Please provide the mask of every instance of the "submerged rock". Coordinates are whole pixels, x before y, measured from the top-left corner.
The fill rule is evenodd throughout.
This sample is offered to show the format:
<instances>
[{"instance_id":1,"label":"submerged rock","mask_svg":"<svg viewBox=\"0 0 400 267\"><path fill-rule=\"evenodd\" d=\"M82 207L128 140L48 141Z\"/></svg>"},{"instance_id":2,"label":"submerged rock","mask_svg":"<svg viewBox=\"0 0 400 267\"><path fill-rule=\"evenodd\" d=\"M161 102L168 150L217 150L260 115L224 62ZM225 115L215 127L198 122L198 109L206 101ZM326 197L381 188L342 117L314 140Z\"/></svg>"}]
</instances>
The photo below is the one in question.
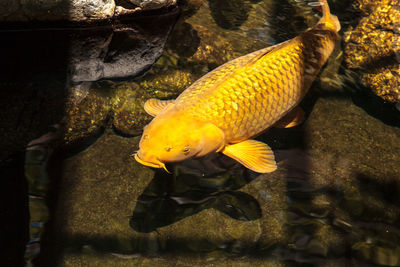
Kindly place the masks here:
<instances>
[{"instance_id":1,"label":"submerged rock","mask_svg":"<svg viewBox=\"0 0 400 267\"><path fill-rule=\"evenodd\" d=\"M153 96L147 92L135 83L103 81L95 83L81 83L80 85L70 88L70 95L66 104L66 108L65 115L62 121L63 133L63 145L68 147L72 146L85 146L86 142L92 143L102 133L104 129L112 127L119 133L124 135L133 136L139 135L144 127L152 118L145 112L143 107L145 101Z\"/></svg>"},{"instance_id":2,"label":"submerged rock","mask_svg":"<svg viewBox=\"0 0 400 267\"><path fill-rule=\"evenodd\" d=\"M113 93L112 104L112 111L110 115L112 119L112 125L116 131L125 135L134 136L141 134L144 126L151 120L151 116L146 113L143 107L146 100L152 96L148 93L138 85L134 83L123 83L116 85Z\"/></svg>"},{"instance_id":3,"label":"submerged rock","mask_svg":"<svg viewBox=\"0 0 400 267\"><path fill-rule=\"evenodd\" d=\"M249 1L239 0L235 1L223 0L215 0L213 1L209 1L210 10L213 17L216 23L221 27L227 29L232 29L234 30L239 28L248 18L251 7L251 3Z\"/></svg>"},{"instance_id":4,"label":"submerged rock","mask_svg":"<svg viewBox=\"0 0 400 267\"><path fill-rule=\"evenodd\" d=\"M161 71L153 70L144 76L142 80L138 82L138 85L144 90L154 97L162 99L170 99L175 98L195 81L197 76L188 71L184 70L173 70L173 69L166 72Z\"/></svg>"},{"instance_id":5,"label":"submerged rock","mask_svg":"<svg viewBox=\"0 0 400 267\"><path fill-rule=\"evenodd\" d=\"M181 6L182 10L182 16L185 17L189 17L195 14L199 8L203 5L206 0L184 0Z\"/></svg>"},{"instance_id":6,"label":"submerged rock","mask_svg":"<svg viewBox=\"0 0 400 267\"><path fill-rule=\"evenodd\" d=\"M399 29L400 17L400 11L398 7L400 4L398 0L391 1L387 0L381 1L374 1L358 0L358 7L362 11L364 16L355 28L350 27L346 33L344 38L345 44L345 62L349 68L359 73L362 81L371 88L373 92L385 100L391 102L400 102L400 33Z\"/></svg>"},{"instance_id":7,"label":"submerged rock","mask_svg":"<svg viewBox=\"0 0 400 267\"><path fill-rule=\"evenodd\" d=\"M65 114L61 124L63 129L63 144L69 146L79 146L84 141L99 135L106 126L110 110L111 110L110 91L107 87L107 83L103 83L103 89L100 84L94 84L88 83L86 90L88 91L81 92L80 87L76 88L70 88L69 98L65 106ZM81 94L85 94L82 97Z\"/></svg>"},{"instance_id":8,"label":"submerged rock","mask_svg":"<svg viewBox=\"0 0 400 267\"><path fill-rule=\"evenodd\" d=\"M158 17L155 16L138 19L127 24L123 24L83 31L75 31L71 39L70 54L68 65L69 71L69 78L72 82L76 83L84 81L95 81L100 79L123 78L134 77L143 73L148 70L161 55L169 33L179 14L175 13Z\"/></svg>"},{"instance_id":9,"label":"submerged rock","mask_svg":"<svg viewBox=\"0 0 400 267\"><path fill-rule=\"evenodd\" d=\"M193 29L197 32L200 42L196 52L194 54L187 58L187 64L197 64L206 65L209 71L225 63L233 58L233 49L231 45L227 39L218 36L217 34L210 31L206 28L200 25L192 24Z\"/></svg>"}]
</instances>

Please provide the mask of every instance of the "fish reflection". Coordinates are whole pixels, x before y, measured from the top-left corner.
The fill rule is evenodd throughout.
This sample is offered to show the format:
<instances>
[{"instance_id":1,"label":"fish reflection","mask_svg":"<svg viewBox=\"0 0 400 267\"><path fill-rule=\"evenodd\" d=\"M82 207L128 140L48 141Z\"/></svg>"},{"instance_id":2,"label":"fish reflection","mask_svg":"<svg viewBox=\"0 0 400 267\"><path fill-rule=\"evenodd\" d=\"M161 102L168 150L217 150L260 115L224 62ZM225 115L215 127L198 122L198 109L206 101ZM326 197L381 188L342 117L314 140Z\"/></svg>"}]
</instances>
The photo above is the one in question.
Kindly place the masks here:
<instances>
[{"instance_id":1,"label":"fish reflection","mask_svg":"<svg viewBox=\"0 0 400 267\"><path fill-rule=\"evenodd\" d=\"M224 213L233 218L238 220L247 221L255 220L261 218L261 210L257 200L245 192L236 191L248 183L254 178L250 172L240 166L230 164L224 160L223 156L214 154L198 160L189 160L175 166L174 177L175 182L173 188L163 172L157 172L154 178L144 191L139 197L130 222L131 227L139 232L151 232L160 227L166 226L206 209L212 208ZM214 164L213 166L205 167L211 160Z\"/></svg>"},{"instance_id":2,"label":"fish reflection","mask_svg":"<svg viewBox=\"0 0 400 267\"><path fill-rule=\"evenodd\" d=\"M319 0L322 6L323 16L315 26L293 39L243 56L225 64L204 76L189 87L175 100L163 100L151 99L146 102L145 110L155 117L145 129L135 159L140 163L147 166L166 169L165 164L169 162L176 162L195 157L201 157L214 152L220 152L234 159L255 172L264 173L272 172L277 168L273 152L267 144L251 139L272 126L291 127L301 123L305 114L296 107L303 98L315 78L333 50L340 28L338 18L331 14L326 0Z\"/></svg>"}]
</instances>

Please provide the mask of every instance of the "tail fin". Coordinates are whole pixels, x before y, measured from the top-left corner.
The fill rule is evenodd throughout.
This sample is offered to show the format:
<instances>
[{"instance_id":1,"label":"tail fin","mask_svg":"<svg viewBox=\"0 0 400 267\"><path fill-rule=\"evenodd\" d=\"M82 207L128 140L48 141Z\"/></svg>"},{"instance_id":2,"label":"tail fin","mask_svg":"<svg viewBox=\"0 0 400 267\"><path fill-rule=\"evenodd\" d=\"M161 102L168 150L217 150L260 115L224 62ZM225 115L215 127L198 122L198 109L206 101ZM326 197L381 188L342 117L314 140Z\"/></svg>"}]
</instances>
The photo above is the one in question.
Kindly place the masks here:
<instances>
[{"instance_id":1,"label":"tail fin","mask_svg":"<svg viewBox=\"0 0 400 267\"><path fill-rule=\"evenodd\" d=\"M337 17L337 16L334 15L330 13L329 4L328 6L327 0L319 0L319 2L321 6L323 15L320 21L319 20L319 24L324 24L327 28L336 32L338 32L341 28L340 23Z\"/></svg>"}]
</instances>

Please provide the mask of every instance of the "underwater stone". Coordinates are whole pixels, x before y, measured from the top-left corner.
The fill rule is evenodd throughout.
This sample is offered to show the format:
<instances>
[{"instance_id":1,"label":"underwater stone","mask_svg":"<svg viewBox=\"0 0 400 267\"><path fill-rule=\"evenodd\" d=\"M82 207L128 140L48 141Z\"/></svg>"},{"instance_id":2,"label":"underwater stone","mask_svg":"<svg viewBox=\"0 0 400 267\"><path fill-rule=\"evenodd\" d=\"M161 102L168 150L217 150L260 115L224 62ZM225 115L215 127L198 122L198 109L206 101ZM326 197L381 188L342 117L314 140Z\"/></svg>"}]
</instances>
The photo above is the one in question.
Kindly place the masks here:
<instances>
[{"instance_id":1,"label":"underwater stone","mask_svg":"<svg viewBox=\"0 0 400 267\"><path fill-rule=\"evenodd\" d=\"M195 23L187 22L178 22L175 26L166 44L163 56L163 61L159 61L156 65L161 69L169 65L180 70L184 69L184 70L194 74L199 78L208 72L232 59L234 52L229 40L209 29ZM180 40L180 42L173 41L175 40Z\"/></svg>"},{"instance_id":2,"label":"underwater stone","mask_svg":"<svg viewBox=\"0 0 400 267\"><path fill-rule=\"evenodd\" d=\"M374 1L358 0L358 8L364 12L364 16L355 28L350 27L344 36L345 46L345 61L348 67L358 73L365 84L369 86L374 93L389 102L400 102L400 60L399 56L400 50L400 30L399 26L400 20L400 11L398 8L400 1L397 0L393 1L385 0Z\"/></svg>"},{"instance_id":3,"label":"underwater stone","mask_svg":"<svg viewBox=\"0 0 400 267\"><path fill-rule=\"evenodd\" d=\"M191 16L195 14L200 7L204 4L205 0L185 0L184 2L183 0L183 5L181 6L182 10L182 16L186 18Z\"/></svg>"},{"instance_id":4,"label":"underwater stone","mask_svg":"<svg viewBox=\"0 0 400 267\"><path fill-rule=\"evenodd\" d=\"M170 70L166 73L157 73L157 71L152 71L147 74L143 78L139 83L140 88L146 91L154 97L164 99L170 99L175 98L195 81L197 77L191 73L185 70Z\"/></svg>"},{"instance_id":5,"label":"underwater stone","mask_svg":"<svg viewBox=\"0 0 400 267\"><path fill-rule=\"evenodd\" d=\"M106 125L109 112L111 109L110 99L106 90L101 88L102 85L96 84L88 89L87 95L81 98L82 90L76 90L73 87L69 89L70 93L69 98L65 105L65 114L61 124L64 130L63 137L63 145L78 145L83 141L100 134Z\"/></svg>"},{"instance_id":6,"label":"underwater stone","mask_svg":"<svg viewBox=\"0 0 400 267\"><path fill-rule=\"evenodd\" d=\"M257 241L261 233L260 223L258 220L254 221L245 221L245 222L233 219L222 213L213 209L206 209L197 214L193 215L168 226L158 229L161 239L169 240L167 239L180 240L187 240L188 249L196 253L210 251L214 251L224 247L229 246L232 242L237 241L243 242L242 251L248 249L245 247Z\"/></svg>"},{"instance_id":7,"label":"underwater stone","mask_svg":"<svg viewBox=\"0 0 400 267\"><path fill-rule=\"evenodd\" d=\"M116 87L112 101L113 108L112 109L112 121L114 129L123 134L131 136L138 135L142 132L143 128L146 124L150 122L151 118L144 110L143 106L147 99L151 98L149 94L144 90L140 88L141 87L134 83L124 83Z\"/></svg>"},{"instance_id":8,"label":"underwater stone","mask_svg":"<svg viewBox=\"0 0 400 267\"><path fill-rule=\"evenodd\" d=\"M172 15L155 19L144 20L136 25L131 25L134 27L123 27L114 29L114 34L104 58L104 78L110 78L133 77L142 74L150 68L161 55L169 33L177 17L177 13Z\"/></svg>"},{"instance_id":9,"label":"underwater stone","mask_svg":"<svg viewBox=\"0 0 400 267\"><path fill-rule=\"evenodd\" d=\"M316 103L312 112L305 123L310 148L312 168L317 174L313 180L316 186L320 187L325 186L331 187L338 182L334 179L340 179L346 199L351 199L360 203L365 196L360 195L359 189L353 180L355 175L371 177L378 183L391 183L395 177L400 177L400 169L395 166L400 165L400 158L396 157L400 148L398 140L400 132L398 128L389 126L377 119L368 115L363 109L352 104L350 98L346 98L331 100L320 98ZM379 142L371 142L371 140L379 140ZM385 166L384 169L378 166Z\"/></svg>"},{"instance_id":10,"label":"underwater stone","mask_svg":"<svg viewBox=\"0 0 400 267\"><path fill-rule=\"evenodd\" d=\"M262 217L259 220L260 234L257 240L257 246L262 250L267 250L276 245L286 243L289 237L286 232L286 218L282 215L287 212L286 187L286 183L285 179L286 175L286 170L282 168L273 173L259 175L255 180L240 190L254 197L260 203Z\"/></svg>"},{"instance_id":11,"label":"underwater stone","mask_svg":"<svg viewBox=\"0 0 400 267\"><path fill-rule=\"evenodd\" d=\"M113 32L110 28L90 33L88 36L85 32L75 35L70 44L70 56L68 60L69 80L75 83L94 81L98 80L104 77L104 56L113 37Z\"/></svg>"},{"instance_id":12,"label":"underwater stone","mask_svg":"<svg viewBox=\"0 0 400 267\"><path fill-rule=\"evenodd\" d=\"M188 64L194 64L192 63L203 64L207 64L209 71L219 66L232 59L233 59L233 50L231 45L228 40L211 32L206 28L202 26L198 25L192 24L193 28L197 31L200 39L200 43L198 48L195 54L187 59Z\"/></svg>"},{"instance_id":13,"label":"underwater stone","mask_svg":"<svg viewBox=\"0 0 400 267\"><path fill-rule=\"evenodd\" d=\"M207 29L208 33L214 35L213 39L209 40L209 42L207 36L204 43L207 44L213 48L214 44L219 42L221 39L220 46L218 46L219 51L215 51L217 55L227 48L224 48L223 43L227 42L230 51L231 56L229 60L271 45L273 42L270 37L271 29L270 23L275 19L268 14L274 12L275 1L262 1L258 4L252 4L248 15L248 19L242 23L239 30L230 30L222 28L216 23L212 16L209 6L210 1L206 1L198 10L196 14L189 18L186 22L193 26L194 29L197 24ZM200 29L199 37L201 35L202 29Z\"/></svg>"},{"instance_id":14,"label":"underwater stone","mask_svg":"<svg viewBox=\"0 0 400 267\"><path fill-rule=\"evenodd\" d=\"M170 30L177 17L177 13L159 18L138 20L128 25L117 25L110 27L106 27L74 33L71 43L69 63L69 79L76 83L84 81L95 81L101 79L119 78L134 77L143 73L148 70L161 55Z\"/></svg>"},{"instance_id":15,"label":"underwater stone","mask_svg":"<svg viewBox=\"0 0 400 267\"><path fill-rule=\"evenodd\" d=\"M213 1L209 1L210 10L213 17L216 23L221 27L225 29L229 29L236 30L248 19L249 11L251 9L251 5L249 1L239 0L234 1L228 0L215 0Z\"/></svg>"}]
</instances>

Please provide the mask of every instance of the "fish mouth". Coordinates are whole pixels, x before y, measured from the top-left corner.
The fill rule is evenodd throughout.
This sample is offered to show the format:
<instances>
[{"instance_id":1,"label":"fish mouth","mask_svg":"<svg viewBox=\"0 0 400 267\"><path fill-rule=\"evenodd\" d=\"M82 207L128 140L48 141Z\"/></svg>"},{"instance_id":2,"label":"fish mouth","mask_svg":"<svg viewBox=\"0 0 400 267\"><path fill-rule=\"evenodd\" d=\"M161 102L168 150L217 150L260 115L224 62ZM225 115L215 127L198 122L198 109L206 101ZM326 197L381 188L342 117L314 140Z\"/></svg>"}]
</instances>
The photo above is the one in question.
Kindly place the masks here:
<instances>
[{"instance_id":1,"label":"fish mouth","mask_svg":"<svg viewBox=\"0 0 400 267\"><path fill-rule=\"evenodd\" d=\"M163 163L157 159L158 162L156 163L142 160L139 156L138 153L135 153L134 156L135 160L141 164L145 166L151 167L154 168L162 168L169 173L170 173L167 169L164 163Z\"/></svg>"}]
</instances>

